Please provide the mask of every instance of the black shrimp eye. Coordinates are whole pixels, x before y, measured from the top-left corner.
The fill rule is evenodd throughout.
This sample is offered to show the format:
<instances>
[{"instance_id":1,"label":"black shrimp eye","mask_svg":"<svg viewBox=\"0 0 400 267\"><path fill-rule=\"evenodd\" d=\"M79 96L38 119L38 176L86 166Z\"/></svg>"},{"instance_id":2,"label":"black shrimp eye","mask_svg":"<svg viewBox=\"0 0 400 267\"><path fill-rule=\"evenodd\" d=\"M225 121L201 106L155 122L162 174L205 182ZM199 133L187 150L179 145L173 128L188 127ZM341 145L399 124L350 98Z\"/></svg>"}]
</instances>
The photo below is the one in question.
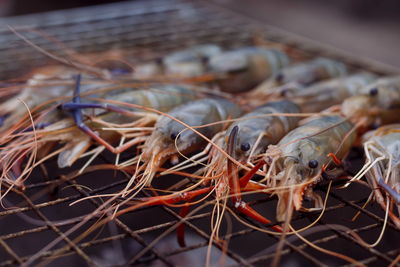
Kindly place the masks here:
<instances>
[{"instance_id":1,"label":"black shrimp eye","mask_svg":"<svg viewBox=\"0 0 400 267\"><path fill-rule=\"evenodd\" d=\"M379 91L378 92L378 88L372 88L371 90L370 88L369 95L372 96L376 96L377 95Z\"/></svg>"},{"instance_id":2,"label":"black shrimp eye","mask_svg":"<svg viewBox=\"0 0 400 267\"><path fill-rule=\"evenodd\" d=\"M242 143L240 148L241 148L242 151L248 151L250 148L250 144L248 143Z\"/></svg>"},{"instance_id":3,"label":"black shrimp eye","mask_svg":"<svg viewBox=\"0 0 400 267\"><path fill-rule=\"evenodd\" d=\"M311 169L312 167L313 169L318 167L318 161L316 160L310 160L308 164L308 165Z\"/></svg>"},{"instance_id":4,"label":"black shrimp eye","mask_svg":"<svg viewBox=\"0 0 400 267\"><path fill-rule=\"evenodd\" d=\"M275 78L276 81L278 82L282 82L284 78L284 77L283 73L279 73Z\"/></svg>"},{"instance_id":5,"label":"black shrimp eye","mask_svg":"<svg viewBox=\"0 0 400 267\"><path fill-rule=\"evenodd\" d=\"M177 133L171 133L170 137L174 142L177 137Z\"/></svg>"}]
</instances>

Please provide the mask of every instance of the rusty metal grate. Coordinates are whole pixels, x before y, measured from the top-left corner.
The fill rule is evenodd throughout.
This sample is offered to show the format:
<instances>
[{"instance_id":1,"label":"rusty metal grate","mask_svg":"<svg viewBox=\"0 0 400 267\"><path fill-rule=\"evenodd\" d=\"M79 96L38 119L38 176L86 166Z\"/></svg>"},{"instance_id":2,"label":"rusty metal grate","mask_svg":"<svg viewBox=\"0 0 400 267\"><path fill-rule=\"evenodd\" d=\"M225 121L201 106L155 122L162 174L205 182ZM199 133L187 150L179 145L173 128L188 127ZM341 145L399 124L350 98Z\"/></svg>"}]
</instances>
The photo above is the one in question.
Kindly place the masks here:
<instances>
[{"instance_id":1,"label":"rusty metal grate","mask_svg":"<svg viewBox=\"0 0 400 267\"><path fill-rule=\"evenodd\" d=\"M21 264L57 237L62 237L63 242L42 254L36 263L40 262L70 266L102 265L107 266L140 265L169 266L195 264L204 264L205 253L210 239L210 209L205 209L187 218L185 222L188 238L188 247L181 248L175 243L173 231L168 230L181 220L177 209L166 207L155 207L143 208L122 216L87 238L75 244L71 242L77 234L66 237L64 233L81 221L83 217L101 204L101 199L95 199L72 206L67 206L78 198L101 193L114 192L125 185L127 178L110 170L67 180L65 174L73 170L56 170L54 161L45 166L49 171L38 169L31 176L24 192L11 192L0 213L0 266L13 266ZM235 47L251 44L255 34L261 34L270 40L287 44L309 56L324 55L340 59L353 67L386 74L397 70L365 59L357 59L339 51L263 25L206 2L174 0L166 1L152 0L148 1L140 0L109 5L4 19L2 23L22 28L27 25L40 29L55 37L69 47L80 52L97 52L113 49L125 49L133 61L155 58L169 51L197 43L216 43L226 47ZM374 248L365 247L348 234L329 228L329 224L339 224L347 226L370 242L376 239L383 224L384 213L372 204L365 209L362 207L369 193L368 189L356 185L344 190L334 190L330 195L325 215L319 223L326 230L306 236L315 244L348 255L367 265L388 265L400 252L398 244L400 233L390 222L380 245ZM231 240L227 249L214 241L212 245L214 263L220 258L222 249L226 256L224 264L230 266L263 266L271 261L275 252L265 249L276 244L277 238L242 226L231 216L231 229L222 229L222 238ZM0 32L0 77L13 79L17 74L39 65L47 64L49 60L5 29ZM283 264L289 264L296 261L298 265L339 265L347 262L318 252L298 240L285 244ZM260 212L268 217L273 217L277 200L256 194L248 199ZM50 51L59 51L57 45L34 33L21 31L33 42ZM304 213L296 216L293 220L294 227L305 226L316 218L318 213ZM349 221L356 212L361 212L360 218L355 222ZM326 186L319 185L317 192L326 195ZM104 155L99 163L108 163L108 155ZM95 222L99 218L93 218L85 227Z\"/></svg>"}]
</instances>

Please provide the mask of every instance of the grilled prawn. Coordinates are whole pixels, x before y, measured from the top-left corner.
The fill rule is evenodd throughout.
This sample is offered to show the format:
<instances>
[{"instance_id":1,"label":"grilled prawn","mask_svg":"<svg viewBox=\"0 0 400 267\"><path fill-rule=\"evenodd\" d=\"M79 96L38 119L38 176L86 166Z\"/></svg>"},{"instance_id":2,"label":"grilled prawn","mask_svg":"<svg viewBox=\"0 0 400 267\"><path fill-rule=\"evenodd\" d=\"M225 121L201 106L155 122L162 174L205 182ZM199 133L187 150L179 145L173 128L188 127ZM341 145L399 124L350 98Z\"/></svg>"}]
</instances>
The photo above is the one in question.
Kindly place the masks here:
<instances>
[{"instance_id":1,"label":"grilled prawn","mask_svg":"<svg viewBox=\"0 0 400 267\"><path fill-rule=\"evenodd\" d=\"M342 103L346 98L362 94L361 90L366 86L373 82L376 78L376 76L372 74L363 72L343 77L340 77L316 83L301 90L293 91L289 91L285 94L285 98L294 102L300 106L303 112L318 112L334 105Z\"/></svg>"},{"instance_id":2,"label":"grilled prawn","mask_svg":"<svg viewBox=\"0 0 400 267\"><path fill-rule=\"evenodd\" d=\"M160 117L155 126L155 129L145 142L140 159L144 164L140 169L144 169L143 178L146 184L150 184L151 181L159 167L164 163L167 158L178 153L188 153L201 150L206 145L206 140L197 133L186 127L189 126L194 127L238 117L242 112L239 106L225 99L204 99L195 101L176 107L165 116ZM224 124L214 124L210 126L197 128L196 130L207 138L211 138L223 129Z\"/></svg>"},{"instance_id":3,"label":"grilled prawn","mask_svg":"<svg viewBox=\"0 0 400 267\"><path fill-rule=\"evenodd\" d=\"M207 70L207 62L209 58L223 52L219 46L210 44L205 45L199 45L171 53L160 60L140 65L135 68L134 78L141 79L151 78L162 75L170 75L180 77L191 77L203 75Z\"/></svg>"},{"instance_id":4,"label":"grilled prawn","mask_svg":"<svg viewBox=\"0 0 400 267\"><path fill-rule=\"evenodd\" d=\"M253 88L264 80L277 74L281 69L289 64L289 58L284 52L274 49L269 49L254 47L247 47L218 54L214 56L210 57L208 65L209 71L217 77L217 83L222 91L233 93L245 92Z\"/></svg>"},{"instance_id":5,"label":"grilled prawn","mask_svg":"<svg viewBox=\"0 0 400 267\"><path fill-rule=\"evenodd\" d=\"M44 158L57 155L59 168L69 166L85 152L92 143L92 138L114 153L119 153L132 146L143 142L147 132L133 134L134 138L116 148L109 144L123 137L129 138L129 133L123 132L101 130L106 125L118 128L119 124L127 124L131 127L150 126L158 117L148 112L140 112L112 105L99 103L81 103L79 94L80 78L78 78L73 102L63 104L61 108L71 111L75 121L57 116L60 120L48 121L48 117L40 114L46 115L50 112L59 114L63 112L55 108L54 105L40 112L37 116L40 120L35 120L35 124L42 124L44 120L51 123L42 129L38 129L34 132L30 131L12 134L0 153L1 168L3 171L2 178L12 184L16 178L21 180L25 172L10 173L10 169L17 169L22 160L36 151ZM196 95L192 89L181 85L166 85L147 89L125 91L120 94L113 94L110 99L129 104L135 104L141 107L149 107L165 112L182 103L195 99ZM85 108L92 108L105 109L110 112L98 114L87 121L81 112ZM50 154L49 150L59 143L66 145ZM95 149L94 151L101 152Z\"/></svg>"},{"instance_id":6,"label":"grilled prawn","mask_svg":"<svg viewBox=\"0 0 400 267\"><path fill-rule=\"evenodd\" d=\"M250 96L260 99L260 96L269 97L279 97L304 88L313 84L313 83L327 79L339 77L346 75L347 71L346 67L343 63L333 60L325 58L318 58L316 59L302 63L298 63L284 68L271 78L266 80L249 93Z\"/></svg>"},{"instance_id":7,"label":"grilled prawn","mask_svg":"<svg viewBox=\"0 0 400 267\"><path fill-rule=\"evenodd\" d=\"M343 103L341 107L341 112L347 117L355 118L359 121L360 117L363 118L365 126L373 124L379 125L397 122L400 109L400 76L395 76L393 77L387 77L379 79L361 89L360 95L347 98Z\"/></svg>"},{"instance_id":8,"label":"grilled prawn","mask_svg":"<svg viewBox=\"0 0 400 267\"><path fill-rule=\"evenodd\" d=\"M365 175L375 197L375 199L384 210L388 209L387 205L392 206L392 202L397 208L397 216L394 211L389 210L389 216L398 228L400 228L400 220L399 216L400 212L400 124L392 124L377 129L371 132L367 132L363 137L363 145L366 158L366 161L362 169L355 175L351 181L360 179Z\"/></svg>"},{"instance_id":9,"label":"grilled prawn","mask_svg":"<svg viewBox=\"0 0 400 267\"><path fill-rule=\"evenodd\" d=\"M354 126L345 119L339 116L327 116L315 119L293 130L283 137L277 145L270 145L263 158L269 166L269 169L265 181L278 197L277 216L278 221L284 221L289 211L289 219L293 208L297 210L301 208L303 195L304 193L314 199L317 207L321 206L322 202L319 196L312 192L312 185L318 182L321 177L322 172L330 161L328 154L332 153L342 159L349 151L355 139L355 134L349 130Z\"/></svg>"},{"instance_id":10,"label":"grilled prawn","mask_svg":"<svg viewBox=\"0 0 400 267\"><path fill-rule=\"evenodd\" d=\"M232 130L236 126L238 129L235 139L235 146L232 152L232 156L242 163L251 163L253 158L264 152L269 144L276 144L284 135L297 126L299 118L294 115L300 112L299 106L289 101L281 101L271 102L257 108L253 111L246 114L233 123L227 130L219 133L214 136L213 141L222 148L227 149L227 141ZM208 144L206 148L201 152L173 167L164 173L181 170L202 162L210 161L211 162L204 168L198 172L204 172L206 176L213 176L213 174L219 173L225 168L226 164L225 156L216 149L212 144Z\"/></svg>"}]
</instances>

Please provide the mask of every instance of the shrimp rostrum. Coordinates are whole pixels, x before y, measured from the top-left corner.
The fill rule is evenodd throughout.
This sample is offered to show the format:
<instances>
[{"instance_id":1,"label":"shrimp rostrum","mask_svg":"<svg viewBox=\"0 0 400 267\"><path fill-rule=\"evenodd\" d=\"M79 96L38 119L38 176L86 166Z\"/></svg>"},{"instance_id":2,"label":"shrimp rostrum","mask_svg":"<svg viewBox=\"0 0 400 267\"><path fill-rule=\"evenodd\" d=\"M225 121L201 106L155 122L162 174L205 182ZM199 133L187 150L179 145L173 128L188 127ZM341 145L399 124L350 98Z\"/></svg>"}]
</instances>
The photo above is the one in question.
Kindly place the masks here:
<instances>
[{"instance_id":1,"label":"shrimp rostrum","mask_svg":"<svg viewBox=\"0 0 400 267\"><path fill-rule=\"evenodd\" d=\"M303 194L313 199L317 208L322 206L322 199L312 191L312 186L320 181L323 172L329 168L328 164L331 162L331 156L335 158L343 158L349 151L355 139L355 134L351 132L352 124L345 119L339 116L328 116L317 118L291 131L276 145L270 145L264 156L264 161L270 166L266 176L263 180L270 187L272 192L278 196L277 217L278 221L290 220L293 209L298 210L302 207Z\"/></svg>"},{"instance_id":2,"label":"shrimp rostrum","mask_svg":"<svg viewBox=\"0 0 400 267\"><path fill-rule=\"evenodd\" d=\"M366 161L362 169L351 179L354 180L360 179L365 175L370 186L372 188L375 199L384 210L388 210L388 214L397 227L400 228L400 220L399 216L400 212L400 124L392 124L377 129L371 132L367 132L363 137L363 144L366 160ZM395 211L388 209L394 205L397 209L397 216Z\"/></svg>"}]
</instances>

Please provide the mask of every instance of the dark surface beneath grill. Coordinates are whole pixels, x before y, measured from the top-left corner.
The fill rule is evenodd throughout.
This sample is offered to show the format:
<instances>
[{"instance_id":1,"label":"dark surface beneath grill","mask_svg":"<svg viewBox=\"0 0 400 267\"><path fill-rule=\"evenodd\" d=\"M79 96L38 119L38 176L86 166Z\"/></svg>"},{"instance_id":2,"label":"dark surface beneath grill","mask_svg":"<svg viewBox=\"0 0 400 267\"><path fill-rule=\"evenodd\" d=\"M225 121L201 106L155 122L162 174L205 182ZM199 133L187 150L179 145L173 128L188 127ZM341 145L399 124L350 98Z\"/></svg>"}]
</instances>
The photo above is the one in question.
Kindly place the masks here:
<instances>
[{"instance_id":1,"label":"dark surface beneath grill","mask_svg":"<svg viewBox=\"0 0 400 267\"><path fill-rule=\"evenodd\" d=\"M161 1L154 0L132 2L44 14L39 22L35 16L7 19L7 25L28 25L38 28L62 41L66 45L80 52L97 52L112 49L127 49L130 61L135 62L156 58L169 51L198 43L216 43L228 48L252 44L255 35L261 34L271 40L286 43L302 52L306 58L323 55L341 59L354 68L369 70L383 75L396 71L381 64L354 58L334 49L324 47L295 36L265 27L223 9L198 2L180 1ZM210 214L212 207L208 206L192 215L185 221L187 232L187 248L178 248L174 231L170 230L179 221L178 208L156 207L145 208L125 214L66 250L60 251L66 244L66 239L42 255L40 261L52 260L49 266L85 266L96 263L106 266L133 264L159 266L186 265L203 266L210 237ZM30 176L23 194L10 193L6 207L0 213L0 247L0 266L18 265L82 220L82 216L89 213L102 203L100 199L88 200L69 207L73 201L88 195L118 192L126 185L126 176L112 171L98 172L65 182L61 176L73 170L57 170L55 161L47 165L50 175L46 178L38 169ZM389 222L381 244L374 248L368 248L359 244L349 234L330 229L327 224L340 224L352 229L368 242L375 242L383 225L384 212L375 204L368 205L366 209L361 208L371 191L360 185L353 185L346 189L333 189L329 197L327 211L317 225L325 227L324 231L308 235L302 234L316 245L342 253L371 266L388 265L400 252L398 244L400 232ZM220 232L222 238L230 240L228 249L222 254L218 243L213 244L212 264L224 259L227 266L264 266L271 262L275 250L267 249L277 243L277 237L256 231L242 225L229 214ZM51 62L37 51L20 40L14 35L5 30L0 41L0 74L4 78L11 78L36 66ZM282 266L335 265L348 264L343 261L319 252L296 239L285 245L283 252ZM257 194L245 198L261 213L272 220L275 215L276 199ZM318 217L319 212L309 213L297 213L292 223L296 229L306 226ZM57 45L36 34L20 31L35 43L51 51L57 51ZM164 187L180 177L164 177L156 181L159 187ZM112 155L106 153L97 163L113 161ZM325 182L316 189L319 194L325 195L327 187ZM72 239L95 222L94 218L84 228L68 237ZM361 214L356 222L349 221L359 210ZM246 221L261 228L270 229L241 217ZM155 240L155 247L148 247ZM78 169L83 161L73 168ZM227 225L231 225L232 229L227 229ZM54 254L60 258L53 259Z\"/></svg>"},{"instance_id":2,"label":"dark surface beneath grill","mask_svg":"<svg viewBox=\"0 0 400 267\"><path fill-rule=\"evenodd\" d=\"M179 220L179 209L164 207L150 207L131 212L122 216L78 243L76 248L69 248L62 253L63 257L50 262L64 266L84 266L92 261L102 264L108 262L110 266L127 264L140 253L144 256L140 256L133 264L152 264L156 266L175 265L185 266L189 264L204 265L210 231L211 205L188 217L186 237L187 247L181 249L176 242L175 232L170 230ZM80 221L82 216L91 212L102 202L96 199L69 206L71 202L88 195L111 193L121 190L126 183L126 178L120 174L109 171L83 175L71 181L63 181L53 161L48 167L52 177L46 178L38 171L32 175L23 194L32 201L34 205L27 204L23 197L11 192L6 205L15 207L0 212L1 245L4 249L0 254L2 266L17 265L17 260L26 260L25 256L33 254L59 236L58 231L65 232ZM308 230L301 234L318 246L348 255L369 265L387 265L399 253L398 242L400 233L390 222L380 245L370 250L359 244L348 234L331 229L328 225L337 224L344 225L356 232L366 241L372 243L379 235L383 223L384 213L376 204L369 205L366 209L361 208L369 194L369 190L360 185L353 185L346 189L333 189L330 194L326 211L323 217L316 226L325 226L320 232L307 234ZM277 244L277 237L255 231L241 224L231 216L227 216L231 226L229 231L225 223L220 232L221 236L230 240L228 251L223 255L216 244L212 248L212 263L225 259L227 265L238 266L249 265L262 266L271 261L274 253L273 245ZM290 238L283 251L282 265L305 266L311 263L318 265L322 264L337 265L345 262L318 252L297 239ZM247 201L266 217L273 218L275 213L276 199L257 194L246 197ZM319 212L312 213L296 213L292 224L297 229L304 227L318 218ZM156 182L159 189L177 181L178 177L164 177ZM67 243L63 242L48 252L40 260L46 260ZM327 188L326 183L317 187L317 192L324 196ZM50 229L44 223L38 212L42 213L54 228ZM5 243L18 256L15 260L5 249ZM269 228L250 221L242 216L245 221L267 230ZM349 221L360 210L361 216L354 222ZM111 155L106 155L108 159L102 158L97 163L109 162ZM147 251L147 246L160 237L156 244ZM79 230L69 238L77 237L84 230ZM96 219L92 219L83 229L94 223ZM82 249L82 254L77 253L78 248ZM64 175L72 170L63 170ZM81 167L82 161L75 167Z\"/></svg>"}]
</instances>

